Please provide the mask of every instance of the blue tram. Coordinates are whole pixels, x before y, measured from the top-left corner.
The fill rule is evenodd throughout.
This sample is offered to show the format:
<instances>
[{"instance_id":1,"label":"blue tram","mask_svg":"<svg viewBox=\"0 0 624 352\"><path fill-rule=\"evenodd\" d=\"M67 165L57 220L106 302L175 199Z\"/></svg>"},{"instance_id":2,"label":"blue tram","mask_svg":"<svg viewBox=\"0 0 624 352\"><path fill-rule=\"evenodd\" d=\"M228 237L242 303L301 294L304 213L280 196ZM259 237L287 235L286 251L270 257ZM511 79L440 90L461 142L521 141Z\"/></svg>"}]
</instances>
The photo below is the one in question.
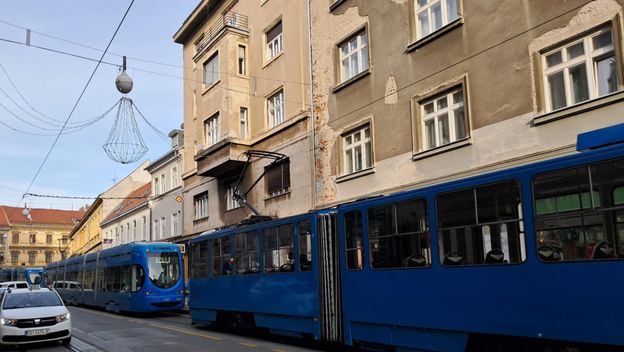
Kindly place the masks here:
<instances>
[{"instance_id":1,"label":"blue tram","mask_svg":"<svg viewBox=\"0 0 624 352\"><path fill-rule=\"evenodd\" d=\"M624 346L624 320L619 299L624 285L618 278L624 264L624 144L613 144L613 137L621 143L624 125L579 135L579 153L414 190L359 201L298 216L204 234L191 241L190 311L193 322L259 326L275 332L352 345L393 346L398 350L475 351L496 350L552 350L571 348L578 350L621 350Z\"/></svg>"},{"instance_id":2,"label":"blue tram","mask_svg":"<svg viewBox=\"0 0 624 352\"><path fill-rule=\"evenodd\" d=\"M163 243L141 243L131 243L49 264L46 269L47 279L67 303L101 307L109 311L146 312L170 310L182 310L184 302L184 287L182 258L179 245Z\"/></svg>"},{"instance_id":3,"label":"blue tram","mask_svg":"<svg viewBox=\"0 0 624 352\"><path fill-rule=\"evenodd\" d=\"M32 268L18 267L16 268L2 268L0 271L0 282L13 281L26 281L30 285L45 285L44 269L39 267Z\"/></svg>"}]
</instances>

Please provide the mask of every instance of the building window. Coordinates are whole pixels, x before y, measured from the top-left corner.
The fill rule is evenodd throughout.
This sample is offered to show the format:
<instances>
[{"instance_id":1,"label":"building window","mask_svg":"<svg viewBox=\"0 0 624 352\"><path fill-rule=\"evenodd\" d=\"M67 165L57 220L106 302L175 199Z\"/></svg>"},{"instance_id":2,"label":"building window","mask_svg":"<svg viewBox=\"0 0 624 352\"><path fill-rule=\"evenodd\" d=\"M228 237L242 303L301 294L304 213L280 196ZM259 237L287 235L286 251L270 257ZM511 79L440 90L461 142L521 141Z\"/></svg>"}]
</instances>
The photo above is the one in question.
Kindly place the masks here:
<instances>
[{"instance_id":1,"label":"building window","mask_svg":"<svg viewBox=\"0 0 624 352\"><path fill-rule=\"evenodd\" d=\"M203 66L204 70L204 86L210 86L215 83L219 80L219 56L217 52L205 62Z\"/></svg>"},{"instance_id":2,"label":"building window","mask_svg":"<svg viewBox=\"0 0 624 352\"><path fill-rule=\"evenodd\" d=\"M269 97L267 100L268 118L269 128L272 128L280 124L284 121L284 92L282 88L281 90Z\"/></svg>"},{"instance_id":3,"label":"building window","mask_svg":"<svg viewBox=\"0 0 624 352\"><path fill-rule=\"evenodd\" d=\"M205 142L207 147L211 146L215 144L219 141L219 114L217 113L204 122L205 136Z\"/></svg>"},{"instance_id":4,"label":"building window","mask_svg":"<svg viewBox=\"0 0 624 352\"><path fill-rule=\"evenodd\" d=\"M133 241L137 241L140 240L136 237L138 237L137 228L137 221L135 220L133 220L132 233L132 239Z\"/></svg>"},{"instance_id":5,"label":"building window","mask_svg":"<svg viewBox=\"0 0 624 352\"><path fill-rule=\"evenodd\" d=\"M366 169L372 167L372 152L370 127L367 123L367 125L349 133L343 136L343 146L344 168L345 174L348 174Z\"/></svg>"},{"instance_id":6,"label":"building window","mask_svg":"<svg viewBox=\"0 0 624 352\"><path fill-rule=\"evenodd\" d=\"M238 45L238 74L242 75L246 75L247 68L246 67L246 47L242 45Z\"/></svg>"},{"instance_id":7,"label":"building window","mask_svg":"<svg viewBox=\"0 0 624 352\"><path fill-rule=\"evenodd\" d=\"M62 238L62 243L63 245L67 245L69 240L68 236L67 235L63 235Z\"/></svg>"},{"instance_id":8,"label":"building window","mask_svg":"<svg viewBox=\"0 0 624 352\"><path fill-rule=\"evenodd\" d=\"M171 237L173 237L177 236L178 232L178 213L176 212L177 213L172 213L171 218L171 225L172 223L171 230Z\"/></svg>"},{"instance_id":9,"label":"building window","mask_svg":"<svg viewBox=\"0 0 624 352\"><path fill-rule=\"evenodd\" d=\"M154 195L158 195L160 191L159 179L158 176L156 176L153 181L153 191Z\"/></svg>"},{"instance_id":10,"label":"building window","mask_svg":"<svg viewBox=\"0 0 624 352\"><path fill-rule=\"evenodd\" d=\"M51 263L53 260L53 252L45 252L45 262L47 263Z\"/></svg>"},{"instance_id":11,"label":"building window","mask_svg":"<svg viewBox=\"0 0 624 352\"><path fill-rule=\"evenodd\" d=\"M243 139L247 139L248 137L248 109L241 106L240 111L240 116L239 114L240 120L240 138Z\"/></svg>"},{"instance_id":12,"label":"building window","mask_svg":"<svg viewBox=\"0 0 624 352\"><path fill-rule=\"evenodd\" d=\"M459 18L457 0L416 0L415 3L416 18L417 24L417 38L420 39L438 30L448 24Z\"/></svg>"},{"instance_id":13,"label":"building window","mask_svg":"<svg viewBox=\"0 0 624 352\"><path fill-rule=\"evenodd\" d=\"M47 236L46 234L46 244L52 244L53 240L53 236L48 234Z\"/></svg>"},{"instance_id":14,"label":"building window","mask_svg":"<svg viewBox=\"0 0 624 352\"><path fill-rule=\"evenodd\" d=\"M236 182L232 182L234 183L227 184L225 188L226 194L226 211L238 208L240 205L239 203L234 197L235 192L236 188Z\"/></svg>"},{"instance_id":15,"label":"building window","mask_svg":"<svg viewBox=\"0 0 624 352\"><path fill-rule=\"evenodd\" d=\"M340 68L341 82L344 82L369 68L369 60L366 29L347 39L344 43L339 45Z\"/></svg>"},{"instance_id":16,"label":"building window","mask_svg":"<svg viewBox=\"0 0 624 352\"><path fill-rule=\"evenodd\" d=\"M177 166L173 166L171 170L172 178L171 183L172 181L172 189L177 188L178 186L178 171Z\"/></svg>"},{"instance_id":17,"label":"building window","mask_svg":"<svg viewBox=\"0 0 624 352\"><path fill-rule=\"evenodd\" d=\"M465 113L463 88L460 87L444 93L440 95L420 103L422 120L421 125L423 133L423 149L430 149L448 144L468 137L468 131Z\"/></svg>"},{"instance_id":18,"label":"building window","mask_svg":"<svg viewBox=\"0 0 624 352\"><path fill-rule=\"evenodd\" d=\"M11 263L16 264L14 263L18 263L19 259L19 252L17 251L12 251L11 254Z\"/></svg>"},{"instance_id":19,"label":"building window","mask_svg":"<svg viewBox=\"0 0 624 352\"><path fill-rule=\"evenodd\" d=\"M270 60L274 58L283 51L282 38L282 22L280 21L266 33L266 44L267 60Z\"/></svg>"},{"instance_id":20,"label":"building window","mask_svg":"<svg viewBox=\"0 0 624 352\"><path fill-rule=\"evenodd\" d=\"M166 174L162 173L160 177L160 183L161 189L160 193L162 194L166 192L167 191L166 184Z\"/></svg>"},{"instance_id":21,"label":"building window","mask_svg":"<svg viewBox=\"0 0 624 352\"><path fill-rule=\"evenodd\" d=\"M166 217L162 217L160 223L161 228L160 231L160 239L164 238L166 233Z\"/></svg>"},{"instance_id":22,"label":"building window","mask_svg":"<svg viewBox=\"0 0 624 352\"><path fill-rule=\"evenodd\" d=\"M616 67L617 66L611 29L601 29L582 38L545 53L542 56L542 63L543 67L546 105L549 111L556 110L617 91L619 82Z\"/></svg>"},{"instance_id":23,"label":"building window","mask_svg":"<svg viewBox=\"0 0 624 352\"><path fill-rule=\"evenodd\" d=\"M143 217L142 218L142 229L141 238L145 240L147 240L147 220L145 216Z\"/></svg>"},{"instance_id":24,"label":"building window","mask_svg":"<svg viewBox=\"0 0 624 352\"><path fill-rule=\"evenodd\" d=\"M36 262L36 252L34 251L30 251L28 252L29 260L28 258L29 264L32 264Z\"/></svg>"},{"instance_id":25,"label":"building window","mask_svg":"<svg viewBox=\"0 0 624 352\"><path fill-rule=\"evenodd\" d=\"M120 231L121 243L125 243L126 241L125 242L126 237L125 239L124 228L122 224L120 227Z\"/></svg>"},{"instance_id":26,"label":"building window","mask_svg":"<svg viewBox=\"0 0 624 352\"><path fill-rule=\"evenodd\" d=\"M19 233L13 233L12 236L12 243L15 244L19 243Z\"/></svg>"},{"instance_id":27,"label":"building window","mask_svg":"<svg viewBox=\"0 0 624 352\"><path fill-rule=\"evenodd\" d=\"M194 220L196 220L203 219L208 217L208 192L204 192L194 196L194 209L195 213Z\"/></svg>"},{"instance_id":28,"label":"building window","mask_svg":"<svg viewBox=\"0 0 624 352\"><path fill-rule=\"evenodd\" d=\"M269 197L273 197L290 191L290 160L286 160L279 163L268 166L266 171L267 187L267 192Z\"/></svg>"},{"instance_id":29,"label":"building window","mask_svg":"<svg viewBox=\"0 0 624 352\"><path fill-rule=\"evenodd\" d=\"M29 243L34 244L37 242L36 239L37 238L36 234L29 234Z\"/></svg>"},{"instance_id":30,"label":"building window","mask_svg":"<svg viewBox=\"0 0 624 352\"><path fill-rule=\"evenodd\" d=\"M154 224L153 229L154 239L157 240L159 239L159 229L160 229L159 225L159 221L157 218L155 221L154 219Z\"/></svg>"}]
</instances>

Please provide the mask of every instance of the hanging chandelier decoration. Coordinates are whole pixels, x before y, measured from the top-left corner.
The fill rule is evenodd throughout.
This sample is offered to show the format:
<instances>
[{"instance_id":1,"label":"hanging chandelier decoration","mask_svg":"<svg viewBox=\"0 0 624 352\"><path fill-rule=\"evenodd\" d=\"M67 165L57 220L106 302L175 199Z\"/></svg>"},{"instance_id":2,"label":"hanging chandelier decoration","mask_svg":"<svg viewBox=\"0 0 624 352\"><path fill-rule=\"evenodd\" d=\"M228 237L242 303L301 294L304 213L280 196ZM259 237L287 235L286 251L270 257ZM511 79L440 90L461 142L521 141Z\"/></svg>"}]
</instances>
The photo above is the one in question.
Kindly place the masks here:
<instances>
[{"instance_id":1,"label":"hanging chandelier decoration","mask_svg":"<svg viewBox=\"0 0 624 352\"><path fill-rule=\"evenodd\" d=\"M145 155L148 149L142 137L134 114L135 106L132 100L124 95L132 91L133 84L132 79L126 74L126 57L124 56L121 71L115 82L117 88L123 95L118 102L116 117L112 128L106 141L103 146L103 148L109 158L117 162L124 164L135 162Z\"/></svg>"}]
</instances>

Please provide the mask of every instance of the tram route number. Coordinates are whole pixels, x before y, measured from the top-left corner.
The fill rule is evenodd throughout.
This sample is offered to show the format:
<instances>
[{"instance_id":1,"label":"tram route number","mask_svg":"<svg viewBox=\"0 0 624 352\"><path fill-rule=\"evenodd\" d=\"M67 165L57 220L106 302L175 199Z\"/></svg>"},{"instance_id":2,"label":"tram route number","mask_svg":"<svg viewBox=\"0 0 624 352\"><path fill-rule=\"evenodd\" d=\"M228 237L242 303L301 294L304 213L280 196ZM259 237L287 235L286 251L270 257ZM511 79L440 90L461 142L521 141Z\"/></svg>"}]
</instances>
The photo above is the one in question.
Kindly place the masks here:
<instances>
[{"instance_id":1,"label":"tram route number","mask_svg":"<svg viewBox=\"0 0 624 352\"><path fill-rule=\"evenodd\" d=\"M156 262L161 264L163 263L167 264L165 263L170 263L170 258L168 257L157 257L156 260Z\"/></svg>"}]
</instances>

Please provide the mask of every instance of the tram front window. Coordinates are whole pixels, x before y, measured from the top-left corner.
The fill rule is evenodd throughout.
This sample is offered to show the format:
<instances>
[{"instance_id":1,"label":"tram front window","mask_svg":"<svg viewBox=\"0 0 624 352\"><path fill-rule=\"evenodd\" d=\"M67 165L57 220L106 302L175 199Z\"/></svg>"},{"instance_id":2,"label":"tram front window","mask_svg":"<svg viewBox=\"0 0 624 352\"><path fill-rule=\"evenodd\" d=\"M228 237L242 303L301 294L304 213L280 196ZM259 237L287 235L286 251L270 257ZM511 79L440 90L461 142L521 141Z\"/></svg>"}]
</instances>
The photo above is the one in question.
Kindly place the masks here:
<instances>
[{"instance_id":1,"label":"tram front window","mask_svg":"<svg viewBox=\"0 0 624 352\"><path fill-rule=\"evenodd\" d=\"M160 288L170 288L178 282L180 275L180 271L178 253L174 252L152 252L148 254L148 266L149 278L153 284Z\"/></svg>"},{"instance_id":2,"label":"tram front window","mask_svg":"<svg viewBox=\"0 0 624 352\"><path fill-rule=\"evenodd\" d=\"M28 276L29 279L31 284L40 284L42 281L42 273L38 272L30 272Z\"/></svg>"}]
</instances>

